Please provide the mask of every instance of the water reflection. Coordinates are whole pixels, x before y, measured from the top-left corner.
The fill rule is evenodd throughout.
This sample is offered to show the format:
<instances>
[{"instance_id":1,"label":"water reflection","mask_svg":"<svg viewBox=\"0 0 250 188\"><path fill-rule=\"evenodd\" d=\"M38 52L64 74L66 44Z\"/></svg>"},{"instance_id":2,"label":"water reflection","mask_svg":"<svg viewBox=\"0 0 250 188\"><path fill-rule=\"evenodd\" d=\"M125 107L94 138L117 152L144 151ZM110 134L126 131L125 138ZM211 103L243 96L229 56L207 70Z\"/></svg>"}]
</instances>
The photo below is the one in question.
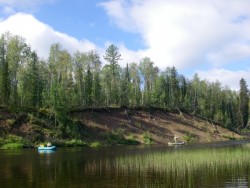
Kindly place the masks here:
<instances>
[{"instance_id":1,"label":"water reflection","mask_svg":"<svg viewBox=\"0 0 250 188\"><path fill-rule=\"evenodd\" d=\"M52 154L56 152L55 150L38 150L38 153L41 154Z\"/></svg>"},{"instance_id":2,"label":"water reflection","mask_svg":"<svg viewBox=\"0 0 250 188\"><path fill-rule=\"evenodd\" d=\"M1 187L111 187L208 187L249 187L250 152L250 148L240 144L226 145L226 147L210 147L189 146L178 148L169 148L166 146L142 147L109 147L96 150L84 148L85 149L60 149L56 151L51 151L23 150L18 153L7 151L0 151L0 183Z\"/></svg>"}]
</instances>

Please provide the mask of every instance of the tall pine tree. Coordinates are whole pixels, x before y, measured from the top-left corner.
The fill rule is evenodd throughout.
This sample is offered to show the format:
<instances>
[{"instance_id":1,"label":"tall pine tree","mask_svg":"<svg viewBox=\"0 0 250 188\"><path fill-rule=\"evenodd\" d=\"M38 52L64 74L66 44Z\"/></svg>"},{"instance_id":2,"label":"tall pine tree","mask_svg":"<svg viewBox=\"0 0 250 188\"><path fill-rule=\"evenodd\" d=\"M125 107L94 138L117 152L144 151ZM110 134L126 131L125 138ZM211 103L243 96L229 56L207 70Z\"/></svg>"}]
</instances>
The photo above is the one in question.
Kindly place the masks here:
<instances>
[{"instance_id":1,"label":"tall pine tree","mask_svg":"<svg viewBox=\"0 0 250 188\"><path fill-rule=\"evenodd\" d=\"M111 74L111 78L110 93L110 100L112 105L118 105L119 103L119 87L120 77L119 73L120 67L118 63L121 59L121 55L119 51L119 48L112 44L107 49L105 54L104 59L109 62L109 69Z\"/></svg>"},{"instance_id":2,"label":"tall pine tree","mask_svg":"<svg viewBox=\"0 0 250 188\"><path fill-rule=\"evenodd\" d=\"M246 127L246 126L248 122L249 110L249 91L247 87L247 83L246 83L245 79L242 78L240 81L240 85L239 100L239 118L241 118L239 122L240 122L242 127Z\"/></svg>"}]
</instances>

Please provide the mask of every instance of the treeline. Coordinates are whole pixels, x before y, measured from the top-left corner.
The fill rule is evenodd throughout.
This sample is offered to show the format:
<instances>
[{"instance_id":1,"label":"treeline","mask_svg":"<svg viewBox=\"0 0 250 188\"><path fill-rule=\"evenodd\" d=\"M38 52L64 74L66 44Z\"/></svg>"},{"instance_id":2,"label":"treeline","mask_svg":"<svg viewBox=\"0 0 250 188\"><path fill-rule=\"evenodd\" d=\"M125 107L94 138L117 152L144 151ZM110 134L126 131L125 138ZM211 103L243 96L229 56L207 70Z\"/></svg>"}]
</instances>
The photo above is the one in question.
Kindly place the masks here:
<instances>
[{"instance_id":1,"label":"treeline","mask_svg":"<svg viewBox=\"0 0 250 188\"><path fill-rule=\"evenodd\" d=\"M245 128L249 125L249 92L246 81L242 78L240 81L240 91L237 92L222 86L220 82L209 82L205 80L201 80L196 73L192 79L188 79L182 75L178 73L175 67L167 67L165 71L160 71L148 57L143 58L140 62L133 62L128 64L123 68L118 64L121 59L121 55L118 48L114 45L110 45L106 50L104 57L106 63L103 67L99 54L95 51L83 52L77 51L73 56L58 43L51 46L48 60L41 60L21 36L14 36L9 33L1 35L0 42L0 105L5 106L34 108L68 109L75 109L81 107L102 107L119 106L136 107L140 106L165 108L169 110L179 110L202 116L210 120L220 123L230 129Z\"/></svg>"}]
</instances>

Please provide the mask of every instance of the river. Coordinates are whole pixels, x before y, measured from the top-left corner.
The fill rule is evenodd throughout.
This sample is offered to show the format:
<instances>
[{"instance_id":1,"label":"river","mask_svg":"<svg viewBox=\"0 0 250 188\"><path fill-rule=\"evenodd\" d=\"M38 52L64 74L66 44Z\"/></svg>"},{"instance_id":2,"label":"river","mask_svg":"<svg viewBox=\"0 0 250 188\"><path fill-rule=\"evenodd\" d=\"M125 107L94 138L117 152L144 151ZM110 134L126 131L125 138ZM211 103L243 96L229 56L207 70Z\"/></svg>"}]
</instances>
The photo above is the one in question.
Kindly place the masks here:
<instances>
[{"instance_id":1,"label":"river","mask_svg":"<svg viewBox=\"0 0 250 188\"><path fill-rule=\"evenodd\" d=\"M11 187L17 188L40 187L56 187L60 188L65 187L103 188L138 187L220 187L238 187L242 188L250 186L249 182L250 176L250 146L248 141L232 141L209 144L197 144L174 147L164 145L144 146L118 146L102 147L97 149L87 148L59 148L54 152L40 152L35 149L11 150L0 150L0 187L6 188Z\"/></svg>"}]
</instances>

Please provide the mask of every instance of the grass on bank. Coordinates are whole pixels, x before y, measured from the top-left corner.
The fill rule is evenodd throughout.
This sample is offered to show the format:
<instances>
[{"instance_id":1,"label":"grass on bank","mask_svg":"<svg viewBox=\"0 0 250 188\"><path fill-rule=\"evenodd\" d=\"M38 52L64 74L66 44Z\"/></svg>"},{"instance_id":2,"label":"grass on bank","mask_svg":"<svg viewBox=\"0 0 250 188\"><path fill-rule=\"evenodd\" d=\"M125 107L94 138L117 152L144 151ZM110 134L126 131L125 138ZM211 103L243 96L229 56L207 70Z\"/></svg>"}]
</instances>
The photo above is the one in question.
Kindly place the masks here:
<instances>
[{"instance_id":1,"label":"grass on bank","mask_svg":"<svg viewBox=\"0 0 250 188\"><path fill-rule=\"evenodd\" d=\"M21 149L25 146L23 144L19 143L7 143L9 144L5 144L0 148L3 149Z\"/></svg>"},{"instance_id":2,"label":"grass on bank","mask_svg":"<svg viewBox=\"0 0 250 188\"><path fill-rule=\"evenodd\" d=\"M102 146L102 145L99 141L95 141L95 142L90 143L90 147L94 148L98 148Z\"/></svg>"},{"instance_id":3,"label":"grass on bank","mask_svg":"<svg viewBox=\"0 0 250 188\"><path fill-rule=\"evenodd\" d=\"M81 140L77 139L74 139L70 140L66 140L63 144L64 146L69 147L80 147L87 146L87 143Z\"/></svg>"},{"instance_id":4,"label":"grass on bank","mask_svg":"<svg viewBox=\"0 0 250 188\"><path fill-rule=\"evenodd\" d=\"M20 149L24 147L26 145L28 145L27 141L26 141L21 137L14 135L10 134L2 138L0 138L0 149Z\"/></svg>"}]
</instances>

